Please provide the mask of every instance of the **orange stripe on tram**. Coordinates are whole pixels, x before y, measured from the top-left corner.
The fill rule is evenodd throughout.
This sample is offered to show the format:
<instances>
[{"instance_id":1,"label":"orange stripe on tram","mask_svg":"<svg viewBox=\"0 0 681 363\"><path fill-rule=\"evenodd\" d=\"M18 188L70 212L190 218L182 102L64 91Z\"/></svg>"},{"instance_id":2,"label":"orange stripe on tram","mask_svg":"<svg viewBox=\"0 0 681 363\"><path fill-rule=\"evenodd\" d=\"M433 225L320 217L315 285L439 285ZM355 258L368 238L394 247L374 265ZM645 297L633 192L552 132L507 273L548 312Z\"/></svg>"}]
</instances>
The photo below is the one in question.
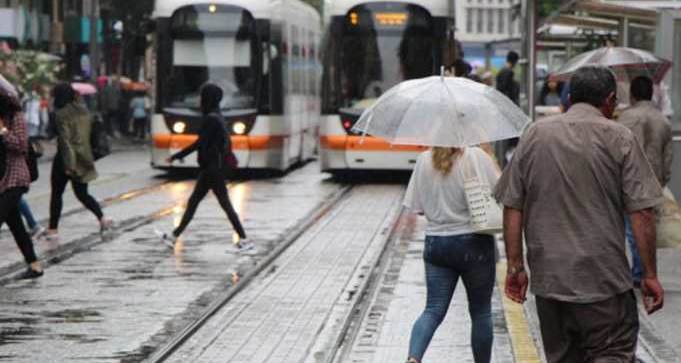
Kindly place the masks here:
<instances>
[{"instance_id":1,"label":"orange stripe on tram","mask_svg":"<svg viewBox=\"0 0 681 363\"><path fill-rule=\"evenodd\" d=\"M279 148L283 146L284 136L279 136L262 135L260 136L231 136L232 146L233 150L265 150L273 148ZM153 139L153 143L156 148L167 149L181 149L190 145L196 141L198 137L197 135L167 134L156 134Z\"/></svg>"},{"instance_id":2,"label":"orange stripe on tram","mask_svg":"<svg viewBox=\"0 0 681 363\"><path fill-rule=\"evenodd\" d=\"M322 148L336 150L361 151L371 151L416 152L421 152L426 150L429 148L424 146L404 145L394 145L382 139L369 136L364 137L358 136L333 135L331 136L321 136L320 141Z\"/></svg>"}]
</instances>

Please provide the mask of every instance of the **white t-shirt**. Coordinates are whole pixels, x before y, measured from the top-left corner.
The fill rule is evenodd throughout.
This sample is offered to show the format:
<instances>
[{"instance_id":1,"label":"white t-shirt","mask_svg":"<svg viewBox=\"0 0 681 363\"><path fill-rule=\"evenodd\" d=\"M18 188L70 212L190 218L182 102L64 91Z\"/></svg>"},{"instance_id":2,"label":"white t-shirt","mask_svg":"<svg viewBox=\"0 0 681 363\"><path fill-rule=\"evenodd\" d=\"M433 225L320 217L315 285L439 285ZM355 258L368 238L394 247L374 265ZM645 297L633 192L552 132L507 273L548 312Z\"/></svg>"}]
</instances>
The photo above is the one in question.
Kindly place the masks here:
<instances>
[{"instance_id":1,"label":"white t-shirt","mask_svg":"<svg viewBox=\"0 0 681 363\"><path fill-rule=\"evenodd\" d=\"M449 174L444 175L434 168L432 161L432 151L428 151L421 154L418 159L408 187L403 204L414 212L424 214L428 222L426 234L436 236L448 236L472 233L470 222L470 216L463 186L464 178L463 168L459 167L465 159L473 162L477 162L483 175L478 176L483 180L488 182L493 190L500 175L500 171L491 157L478 147L465 148L463 155L456 160Z\"/></svg>"}]
</instances>

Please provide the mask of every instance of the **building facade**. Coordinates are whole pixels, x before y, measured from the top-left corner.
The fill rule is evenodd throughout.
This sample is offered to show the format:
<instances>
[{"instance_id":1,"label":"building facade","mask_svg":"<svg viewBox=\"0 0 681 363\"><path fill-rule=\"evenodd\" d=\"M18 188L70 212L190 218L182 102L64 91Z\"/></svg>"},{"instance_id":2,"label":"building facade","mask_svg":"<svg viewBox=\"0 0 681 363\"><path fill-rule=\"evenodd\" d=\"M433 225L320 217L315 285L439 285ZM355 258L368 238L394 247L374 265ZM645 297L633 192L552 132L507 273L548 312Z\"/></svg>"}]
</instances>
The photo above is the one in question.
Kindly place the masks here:
<instances>
[{"instance_id":1,"label":"building facade","mask_svg":"<svg viewBox=\"0 0 681 363\"><path fill-rule=\"evenodd\" d=\"M466 60L476 68L485 67L486 45L491 42L504 41L520 37L521 25L519 13L520 9L520 0L456 0L456 37L462 44ZM496 69L503 67L508 47L495 47L494 54L491 54L490 63L491 68Z\"/></svg>"}]
</instances>

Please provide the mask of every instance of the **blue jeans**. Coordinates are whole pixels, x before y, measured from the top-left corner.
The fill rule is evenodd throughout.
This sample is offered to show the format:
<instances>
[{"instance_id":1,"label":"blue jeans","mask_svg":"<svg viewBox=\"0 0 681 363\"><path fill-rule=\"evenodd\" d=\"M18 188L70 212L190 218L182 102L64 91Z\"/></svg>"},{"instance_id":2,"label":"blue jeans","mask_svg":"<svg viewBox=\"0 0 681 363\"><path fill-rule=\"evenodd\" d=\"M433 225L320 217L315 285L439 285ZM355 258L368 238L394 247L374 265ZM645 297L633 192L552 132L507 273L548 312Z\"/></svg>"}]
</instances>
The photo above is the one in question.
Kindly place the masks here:
<instances>
[{"instance_id":1,"label":"blue jeans","mask_svg":"<svg viewBox=\"0 0 681 363\"><path fill-rule=\"evenodd\" d=\"M28 204L24 198L23 197L20 199L19 208L20 212L26 221L27 224L30 230L36 227L37 223Z\"/></svg>"},{"instance_id":2,"label":"blue jeans","mask_svg":"<svg viewBox=\"0 0 681 363\"><path fill-rule=\"evenodd\" d=\"M434 333L445 317L458 281L460 277L466 289L469 311L472 321L471 342L475 363L486 363L490 362L493 340L493 328L491 308L491 301L495 280L495 258L494 237L486 235L470 235L452 236L427 236L423 256L425 263L427 298L425 309L413 326L410 342L409 357L421 361Z\"/></svg>"},{"instance_id":3,"label":"blue jeans","mask_svg":"<svg viewBox=\"0 0 681 363\"><path fill-rule=\"evenodd\" d=\"M636 283L640 282L642 278L642 265L640 256L635 238L632 230L630 218L627 215L625 218L625 230L626 238L628 243L632 258L632 266L631 268L633 281Z\"/></svg>"}]
</instances>

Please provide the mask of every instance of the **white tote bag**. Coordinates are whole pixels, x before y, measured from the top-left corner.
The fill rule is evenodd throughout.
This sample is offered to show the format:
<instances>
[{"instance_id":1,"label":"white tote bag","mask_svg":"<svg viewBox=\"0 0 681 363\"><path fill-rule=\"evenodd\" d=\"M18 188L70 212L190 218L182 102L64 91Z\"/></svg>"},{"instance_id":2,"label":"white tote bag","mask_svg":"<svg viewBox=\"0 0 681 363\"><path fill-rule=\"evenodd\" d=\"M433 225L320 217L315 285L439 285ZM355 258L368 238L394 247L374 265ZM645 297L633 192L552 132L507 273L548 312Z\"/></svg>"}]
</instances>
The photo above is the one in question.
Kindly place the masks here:
<instances>
[{"instance_id":1,"label":"white tote bag","mask_svg":"<svg viewBox=\"0 0 681 363\"><path fill-rule=\"evenodd\" d=\"M474 233L489 234L501 233L503 230L503 214L501 209L492 195L492 188L481 171L481 167L477 159L467 150L463 159L464 190L470 216L470 223Z\"/></svg>"}]
</instances>

